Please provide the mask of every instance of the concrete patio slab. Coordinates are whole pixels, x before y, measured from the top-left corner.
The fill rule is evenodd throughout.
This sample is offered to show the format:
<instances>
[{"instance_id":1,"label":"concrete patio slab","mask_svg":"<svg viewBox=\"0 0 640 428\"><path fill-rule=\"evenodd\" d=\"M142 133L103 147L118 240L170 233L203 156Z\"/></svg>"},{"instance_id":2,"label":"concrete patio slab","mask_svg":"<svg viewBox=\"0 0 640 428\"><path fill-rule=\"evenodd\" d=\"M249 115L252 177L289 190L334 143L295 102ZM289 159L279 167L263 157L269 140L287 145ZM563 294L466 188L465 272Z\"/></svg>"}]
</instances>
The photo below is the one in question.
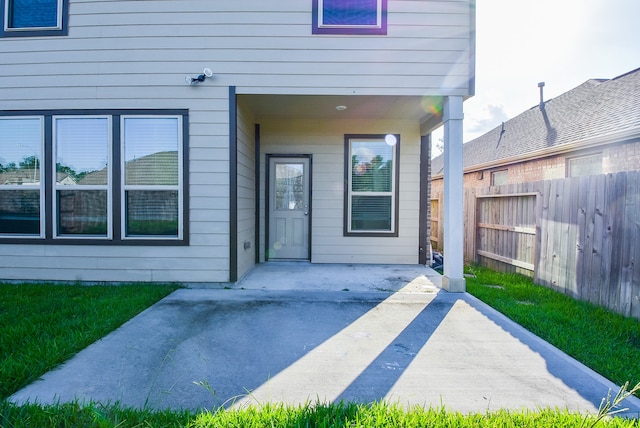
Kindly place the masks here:
<instances>
[{"instance_id":1,"label":"concrete patio slab","mask_svg":"<svg viewBox=\"0 0 640 428\"><path fill-rule=\"evenodd\" d=\"M618 387L466 293L448 293L439 289L439 275L423 266L378 266L274 265L260 266L232 289L179 289L53 371L10 397L10 401L47 403L91 400L151 409L214 409L219 406L240 407L271 402L290 403L352 401L365 403L384 400L407 406L442 406L465 413L495 410L549 407L596 413L599 403L611 388L615 394ZM628 416L640 416L640 400L633 398L624 402Z\"/></svg>"}]
</instances>

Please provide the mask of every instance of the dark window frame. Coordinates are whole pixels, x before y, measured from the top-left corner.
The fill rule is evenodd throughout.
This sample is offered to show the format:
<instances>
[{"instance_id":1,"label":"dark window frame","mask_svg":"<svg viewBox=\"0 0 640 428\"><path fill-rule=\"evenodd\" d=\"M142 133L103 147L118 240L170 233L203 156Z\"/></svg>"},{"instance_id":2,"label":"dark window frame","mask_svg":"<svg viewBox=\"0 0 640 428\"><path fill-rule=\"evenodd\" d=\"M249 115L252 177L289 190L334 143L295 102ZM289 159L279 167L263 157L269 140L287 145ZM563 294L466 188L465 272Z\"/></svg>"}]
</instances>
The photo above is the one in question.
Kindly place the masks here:
<instances>
[{"instance_id":1,"label":"dark window frame","mask_svg":"<svg viewBox=\"0 0 640 428\"><path fill-rule=\"evenodd\" d=\"M344 134L344 200L343 223L343 236L348 237L399 237L399 212L400 168L400 134ZM360 232L350 230L349 223L350 217L349 212L351 193L351 183L350 179L351 163L351 149L350 145L352 140L358 140L367 139L384 141L388 135L393 135L396 139L396 143L393 148L394 152L394 164L392 198L392 222L390 231L373 231L369 230Z\"/></svg>"},{"instance_id":2,"label":"dark window frame","mask_svg":"<svg viewBox=\"0 0 640 428\"><path fill-rule=\"evenodd\" d=\"M118 110L105 109L101 110L39 110L17 111L0 111L0 117L41 116L44 122L44 154L42 175L44 179L44 223L40 227L44 229L43 237L26 235L22 236L8 235L0 236L0 244L25 244L131 246L184 246L189 245L189 130L189 112L185 109L122 109ZM161 236L135 237L124 237L121 233L122 218L121 196L124 191L121 181L121 116L167 117L172 116L181 118L182 136L181 134L182 164L181 188L182 216L182 237L173 237L169 238ZM83 237L78 238L66 237L62 239L54 236L54 227L53 198L56 191L51 170L53 163L53 121L55 116L111 116L112 150L112 193L108 202L112 207L112 234L111 239Z\"/></svg>"},{"instance_id":3,"label":"dark window frame","mask_svg":"<svg viewBox=\"0 0 640 428\"><path fill-rule=\"evenodd\" d=\"M356 35L387 35L387 0L379 0L380 4L380 9L375 12L380 15L380 20L379 25L374 26L368 25L329 25L323 24L323 13L322 6L323 0L313 0L312 7L312 34Z\"/></svg>"},{"instance_id":4,"label":"dark window frame","mask_svg":"<svg viewBox=\"0 0 640 428\"><path fill-rule=\"evenodd\" d=\"M57 21L60 23L55 27L21 27L13 28L9 27L8 22L9 17L8 12L12 0L0 0L1 12L0 20L3 22L0 28L0 38L5 37L29 37L52 36L68 36L69 0L59 0Z\"/></svg>"}]
</instances>

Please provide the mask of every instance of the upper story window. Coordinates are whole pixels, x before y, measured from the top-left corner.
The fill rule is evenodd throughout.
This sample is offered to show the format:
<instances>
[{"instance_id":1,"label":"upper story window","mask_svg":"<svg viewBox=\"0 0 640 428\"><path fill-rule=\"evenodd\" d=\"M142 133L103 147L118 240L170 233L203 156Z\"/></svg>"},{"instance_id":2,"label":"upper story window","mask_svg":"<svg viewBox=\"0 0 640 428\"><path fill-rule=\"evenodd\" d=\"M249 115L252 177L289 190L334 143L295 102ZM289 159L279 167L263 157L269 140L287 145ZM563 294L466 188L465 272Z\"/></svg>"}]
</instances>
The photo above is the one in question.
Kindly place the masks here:
<instances>
[{"instance_id":1,"label":"upper story window","mask_svg":"<svg viewBox=\"0 0 640 428\"><path fill-rule=\"evenodd\" d=\"M345 182L347 186L345 194L345 223L344 232L345 236L398 236L398 228L397 223L398 211L399 171L398 167L399 151L399 135L345 135Z\"/></svg>"},{"instance_id":2,"label":"upper story window","mask_svg":"<svg viewBox=\"0 0 640 428\"><path fill-rule=\"evenodd\" d=\"M3 22L1 37L48 36L52 36L67 35L67 30L68 0L0 0L3 12L2 18Z\"/></svg>"},{"instance_id":3,"label":"upper story window","mask_svg":"<svg viewBox=\"0 0 640 428\"><path fill-rule=\"evenodd\" d=\"M383 35L387 34L387 0L313 0L313 34L360 34Z\"/></svg>"},{"instance_id":4,"label":"upper story window","mask_svg":"<svg viewBox=\"0 0 640 428\"><path fill-rule=\"evenodd\" d=\"M602 174L602 154L600 153L584 156L568 158L566 162L566 177L573 177L593 175L597 175Z\"/></svg>"},{"instance_id":5,"label":"upper story window","mask_svg":"<svg viewBox=\"0 0 640 428\"><path fill-rule=\"evenodd\" d=\"M188 208L186 152L188 129L186 111L83 111L73 114L57 115L53 112L35 116L0 115L0 242L93 243L102 244L140 242L168 245L187 245Z\"/></svg>"}]
</instances>

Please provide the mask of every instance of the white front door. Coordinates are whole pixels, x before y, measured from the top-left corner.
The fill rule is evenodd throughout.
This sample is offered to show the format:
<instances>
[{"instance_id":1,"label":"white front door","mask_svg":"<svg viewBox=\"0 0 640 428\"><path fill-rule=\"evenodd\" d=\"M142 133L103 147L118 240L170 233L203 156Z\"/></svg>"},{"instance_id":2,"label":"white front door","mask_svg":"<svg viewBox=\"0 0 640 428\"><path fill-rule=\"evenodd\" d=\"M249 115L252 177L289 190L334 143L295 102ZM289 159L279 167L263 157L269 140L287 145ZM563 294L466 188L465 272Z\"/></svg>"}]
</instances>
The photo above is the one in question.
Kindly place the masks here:
<instances>
[{"instance_id":1,"label":"white front door","mask_svg":"<svg viewBox=\"0 0 640 428\"><path fill-rule=\"evenodd\" d=\"M271 157L269 161L269 199L268 203L269 219L267 259L276 259L309 260L310 256L309 247L310 200L309 196L310 188L310 159L306 157Z\"/></svg>"}]
</instances>

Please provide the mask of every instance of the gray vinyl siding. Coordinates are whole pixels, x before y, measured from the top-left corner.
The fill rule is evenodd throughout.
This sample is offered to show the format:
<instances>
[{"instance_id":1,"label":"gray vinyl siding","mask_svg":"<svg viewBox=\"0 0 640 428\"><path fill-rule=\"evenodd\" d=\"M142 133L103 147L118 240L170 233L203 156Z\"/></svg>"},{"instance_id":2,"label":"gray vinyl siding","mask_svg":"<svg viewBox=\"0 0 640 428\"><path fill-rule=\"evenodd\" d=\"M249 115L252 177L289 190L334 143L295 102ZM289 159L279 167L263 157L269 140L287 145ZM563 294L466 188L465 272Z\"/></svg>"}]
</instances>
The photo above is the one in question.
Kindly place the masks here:
<instances>
[{"instance_id":1,"label":"gray vinyl siding","mask_svg":"<svg viewBox=\"0 0 640 428\"><path fill-rule=\"evenodd\" d=\"M419 150L420 146L419 124L411 121L387 120L288 120L261 120L261 160L264 164L264 154L313 154L312 197L312 228L311 232L312 248L311 262L316 263L359 263L414 264L418 263ZM401 134L399 209L399 237L343 237L344 195L344 134L381 134L396 133ZM264 223L264 212L260 220Z\"/></svg>"},{"instance_id":2,"label":"gray vinyl siding","mask_svg":"<svg viewBox=\"0 0 640 428\"><path fill-rule=\"evenodd\" d=\"M189 142L190 168L189 175L189 246L170 246L164 247L146 246L56 245L0 245L0 278L8 280L46 280L102 282L125 282L129 281L152 282L213 283L229 281L229 171L228 88L214 88L206 94L212 98L205 102L190 100L193 105L200 105L199 109L190 109L189 120L190 131ZM60 109L75 109L80 104L85 107L119 107L110 103L85 101L80 103L62 100L52 100L46 105ZM174 108L177 104L184 108L190 105L182 100L155 100L144 104L145 108ZM25 101L22 108L42 108L41 102ZM121 102L129 107L132 103L125 101ZM220 108L206 110L204 106Z\"/></svg>"},{"instance_id":3,"label":"gray vinyl siding","mask_svg":"<svg viewBox=\"0 0 640 428\"><path fill-rule=\"evenodd\" d=\"M238 231L237 249L238 265L238 279L254 266L255 262L255 147L255 122L252 112L239 102L237 120L237 136L238 156L237 163L238 213L237 217ZM248 243L249 247L245 249L244 242Z\"/></svg>"},{"instance_id":4,"label":"gray vinyl siding","mask_svg":"<svg viewBox=\"0 0 640 428\"><path fill-rule=\"evenodd\" d=\"M117 1L69 0L69 36L9 38L0 39L0 110L125 109L189 109L189 247L70 245L0 245L0 278L9 280L225 282L229 280L229 86L235 86L237 94L469 95L472 48L469 1L389 0L388 36L332 36L311 34L311 2L304 0L187 0ZM417 155L420 134L406 123L401 130L370 123L365 127L354 124L331 134L332 144L327 146L322 131L308 137L298 149L314 155L313 261L322 262L358 260L389 263L417 261ZM353 247L365 238L342 238L342 218L329 222L342 211L342 196L333 195L333 187L342 184L342 134L348 133L402 131L402 168L400 204L400 238L363 241L366 247ZM243 176L239 178L239 247L247 238L253 242L249 199L251 166L249 140L243 140L239 156ZM199 85L186 86L184 75L196 76L209 66L215 75ZM248 269L253 248L239 258L239 275ZM277 146L272 141L271 148L289 154L297 145ZM242 134L250 135L252 123L243 116ZM368 256L353 256L365 250Z\"/></svg>"},{"instance_id":5,"label":"gray vinyl siding","mask_svg":"<svg viewBox=\"0 0 640 428\"><path fill-rule=\"evenodd\" d=\"M205 66L212 68L216 77L207 86L236 86L238 93L438 95L468 95L470 60L470 14L468 1L389 0L388 36L332 36L311 34L311 2L296 0L264 1L260 0L214 1L174 0L152 1L70 1L69 37L2 40L3 65L0 80L5 102L24 101L23 86L32 89L31 99L113 100L134 98L142 101L152 99L178 99L198 89L184 87L184 74L199 74Z\"/></svg>"}]
</instances>

